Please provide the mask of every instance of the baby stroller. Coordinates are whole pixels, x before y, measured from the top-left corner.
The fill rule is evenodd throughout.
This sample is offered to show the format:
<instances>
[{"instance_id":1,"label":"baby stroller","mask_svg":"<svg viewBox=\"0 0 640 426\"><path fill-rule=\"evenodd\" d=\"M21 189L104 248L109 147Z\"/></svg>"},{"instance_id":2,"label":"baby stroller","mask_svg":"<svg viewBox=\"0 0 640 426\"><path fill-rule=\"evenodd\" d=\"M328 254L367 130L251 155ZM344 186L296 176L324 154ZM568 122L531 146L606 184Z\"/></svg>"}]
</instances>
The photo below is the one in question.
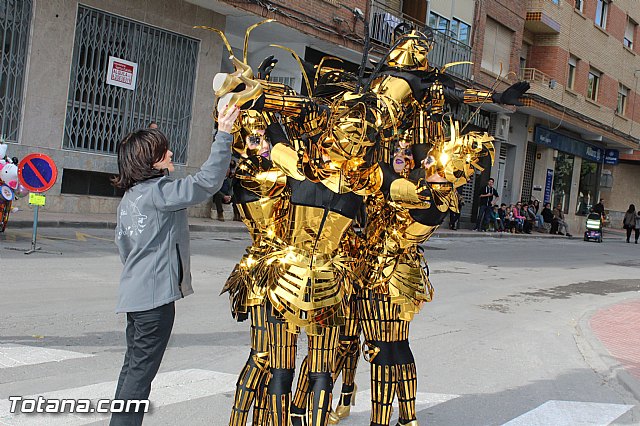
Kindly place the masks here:
<instances>
[{"instance_id":1,"label":"baby stroller","mask_svg":"<svg viewBox=\"0 0 640 426\"><path fill-rule=\"evenodd\" d=\"M593 240L602 243L602 219L600 214L592 212L587 216L586 225L586 230L584 234L584 241L588 241Z\"/></svg>"}]
</instances>

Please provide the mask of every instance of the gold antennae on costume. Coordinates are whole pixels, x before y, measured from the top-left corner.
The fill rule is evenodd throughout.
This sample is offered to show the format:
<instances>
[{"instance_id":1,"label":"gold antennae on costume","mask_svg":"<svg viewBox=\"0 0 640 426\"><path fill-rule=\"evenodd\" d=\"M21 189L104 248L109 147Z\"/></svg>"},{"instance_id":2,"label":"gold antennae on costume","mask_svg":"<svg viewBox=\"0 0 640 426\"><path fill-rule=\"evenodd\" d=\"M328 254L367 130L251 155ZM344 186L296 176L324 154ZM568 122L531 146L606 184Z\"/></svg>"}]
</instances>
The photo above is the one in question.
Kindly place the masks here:
<instances>
[{"instance_id":1,"label":"gold antennae on costume","mask_svg":"<svg viewBox=\"0 0 640 426\"><path fill-rule=\"evenodd\" d=\"M459 62L454 62L445 64L441 69L440 72L443 73L447 70L446 69L454 66L466 64L473 64L473 62L469 61L457 61Z\"/></svg>"},{"instance_id":2,"label":"gold antennae on costume","mask_svg":"<svg viewBox=\"0 0 640 426\"><path fill-rule=\"evenodd\" d=\"M341 59L337 57L333 56L323 56L318 65L317 68L314 78L314 86L318 87L317 86L318 80L320 76L320 69L321 71L323 65L326 60L335 60L339 62L339 63L343 63L345 62Z\"/></svg>"},{"instance_id":3,"label":"gold antennae on costume","mask_svg":"<svg viewBox=\"0 0 640 426\"><path fill-rule=\"evenodd\" d=\"M217 33L221 38L223 41L227 49L230 54L230 56L234 56L234 53L224 33L220 30L212 27L206 26L195 26L192 28L197 29L203 29Z\"/></svg>"},{"instance_id":4,"label":"gold antennae on costume","mask_svg":"<svg viewBox=\"0 0 640 426\"><path fill-rule=\"evenodd\" d=\"M464 132L464 131L471 122L479 112L482 106L486 103L486 99L484 99L480 104L480 105L469 118L463 127L460 131L460 133ZM496 88L498 84L502 78L501 76L503 67L503 63L501 61L500 63L500 72L495 81L491 87L489 91L491 93L495 93Z\"/></svg>"},{"instance_id":5,"label":"gold antennae on costume","mask_svg":"<svg viewBox=\"0 0 640 426\"><path fill-rule=\"evenodd\" d=\"M262 21L248 27L245 33L244 43L243 48L243 61L247 64L248 45L250 33L256 28L261 25L267 23L277 21L274 19L267 19Z\"/></svg>"},{"instance_id":6,"label":"gold antennae on costume","mask_svg":"<svg viewBox=\"0 0 640 426\"><path fill-rule=\"evenodd\" d=\"M311 86L303 65L301 60L297 53L293 50L287 47L275 44L270 44L271 47L274 47L282 49L291 53L296 60L299 66L301 71L307 87L308 93L310 96L312 93Z\"/></svg>"}]
</instances>

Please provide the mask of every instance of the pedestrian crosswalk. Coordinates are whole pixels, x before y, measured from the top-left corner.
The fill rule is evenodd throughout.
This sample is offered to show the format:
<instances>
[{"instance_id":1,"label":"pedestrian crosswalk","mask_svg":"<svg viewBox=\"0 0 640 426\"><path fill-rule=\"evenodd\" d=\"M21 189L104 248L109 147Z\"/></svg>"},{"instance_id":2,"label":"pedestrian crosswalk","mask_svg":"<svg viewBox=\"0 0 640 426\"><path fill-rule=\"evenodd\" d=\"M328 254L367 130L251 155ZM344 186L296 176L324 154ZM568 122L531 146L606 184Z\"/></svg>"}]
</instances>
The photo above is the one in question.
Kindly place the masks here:
<instances>
[{"instance_id":1,"label":"pedestrian crosswalk","mask_svg":"<svg viewBox=\"0 0 640 426\"><path fill-rule=\"evenodd\" d=\"M551 400L524 414L504 424L503 426L546 426L550 425L559 426L592 425L608 425L633 407L632 405L599 403L589 402L563 401Z\"/></svg>"},{"instance_id":2,"label":"pedestrian crosswalk","mask_svg":"<svg viewBox=\"0 0 640 426\"><path fill-rule=\"evenodd\" d=\"M151 398L153 407L156 408L204 397L230 392L235 389L236 376L229 374L205 370L192 369L159 373L154 381ZM8 400L0 401L0 424L16 426L74 426L87 424L108 418L108 414L101 413L79 414L13 414L9 412L10 404ZM94 403L99 399L113 398L117 382L112 381L34 395L24 396L25 399L36 399L39 395L48 400L55 399L88 399Z\"/></svg>"},{"instance_id":3,"label":"pedestrian crosswalk","mask_svg":"<svg viewBox=\"0 0 640 426\"><path fill-rule=\"evenodd\" d=\"M161 407L174 406L201 398L226 398L222 403L230 406L237 376L233 374L203 369L183 369L159 373L154 382L150 399L153 409ZM506 422L502 426L587 426L608 425L634 407L632 405L609 403L550 400L529 410ZM0 344L0 368L6 369L61 361L74 362L95 355L56 349L18 345ZM70 414L28 414L10 413L10 401L3 398L0 402L0 426L74 426L85 425L108 419L109 415L104 413ZM113 397L116 385L115 380L30 395L19 395L26 399L36 399L40 396L47 400L56 399L88 399L95 403L99 399L108 399ZM463 395L418 392L416 406L420 422L425 424L427 412L432 407L455 400ZM370 390L363 390L357 394L356 403L352 408L351 416L340 423L344 426L360 426L369 422ZM226 424L228 411L223 412L219 410L206 414L213 418L203 419L203 424ZM162 412L150 412L146 418L154 424L163 424ZM398 409L396 403L395 412L393 424L397 418ZM484 423L478 419L479 425Z\"/></svg>"},{"instance_id":4,"label":"pedestrian crosswalk","mask_svg":"<svg viewBox=\"0 0 640 426\"><path fill-rule=\"evenodd\" d=\"M12 344L0 344L0 369L51 362L58 362L70 359L91 357L94 355L63 350Z\"/></svg>"}]
</instances>

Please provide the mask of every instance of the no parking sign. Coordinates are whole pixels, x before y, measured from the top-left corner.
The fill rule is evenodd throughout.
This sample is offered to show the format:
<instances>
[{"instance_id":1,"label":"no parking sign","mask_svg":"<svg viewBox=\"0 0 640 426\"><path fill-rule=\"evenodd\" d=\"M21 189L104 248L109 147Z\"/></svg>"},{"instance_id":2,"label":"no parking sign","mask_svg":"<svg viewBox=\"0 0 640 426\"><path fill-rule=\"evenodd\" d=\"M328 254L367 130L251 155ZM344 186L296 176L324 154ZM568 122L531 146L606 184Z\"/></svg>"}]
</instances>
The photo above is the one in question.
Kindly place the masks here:
<instances>
[{"instance_id":1,"label":"no parking sign","mask_svg":"<svg viewBox=\"0 0 640 426\"><path fill-rule=\"evenodd\" d=\"M57 168L53 160L47 155L39 153L33 153L28 155L19 163L18 170L19 179L23 186L30 191L39 193L44 192L51 188L55 184L57 177Z\"/></svg>"}]
</instances>

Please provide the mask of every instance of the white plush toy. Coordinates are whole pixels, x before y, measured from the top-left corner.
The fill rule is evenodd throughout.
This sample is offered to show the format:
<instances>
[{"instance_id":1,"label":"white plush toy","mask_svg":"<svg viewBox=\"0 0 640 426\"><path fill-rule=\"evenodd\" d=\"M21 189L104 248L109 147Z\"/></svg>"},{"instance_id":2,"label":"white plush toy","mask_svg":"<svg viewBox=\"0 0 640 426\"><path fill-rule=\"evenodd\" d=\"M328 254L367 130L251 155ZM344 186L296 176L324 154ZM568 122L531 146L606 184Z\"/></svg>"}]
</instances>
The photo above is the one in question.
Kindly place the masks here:
<instances>
[{"instance_id":1,"label":"white plush toy","mask_svg":"<svg viewBox=\"0 0 640 426\"><path fill-rule=\"evenodd\" d=\"M13 163L5 163L0 165L0 178L4 183L10 187L15 190L18 186L18 166Z\"/></svg>"},{"instance_id":2,"label":"white plush toy","mask_svg":"<svg viewBox=\"0 0 640 426\"><path fill-rule=\"evenodd\" d=\"M6 155L8 147L7 144L2 143L2 140L0 140L0 180L10 187L15 190L18 186L18 166L9 159L5 160Z\"/></svg>"}]
</instances>

